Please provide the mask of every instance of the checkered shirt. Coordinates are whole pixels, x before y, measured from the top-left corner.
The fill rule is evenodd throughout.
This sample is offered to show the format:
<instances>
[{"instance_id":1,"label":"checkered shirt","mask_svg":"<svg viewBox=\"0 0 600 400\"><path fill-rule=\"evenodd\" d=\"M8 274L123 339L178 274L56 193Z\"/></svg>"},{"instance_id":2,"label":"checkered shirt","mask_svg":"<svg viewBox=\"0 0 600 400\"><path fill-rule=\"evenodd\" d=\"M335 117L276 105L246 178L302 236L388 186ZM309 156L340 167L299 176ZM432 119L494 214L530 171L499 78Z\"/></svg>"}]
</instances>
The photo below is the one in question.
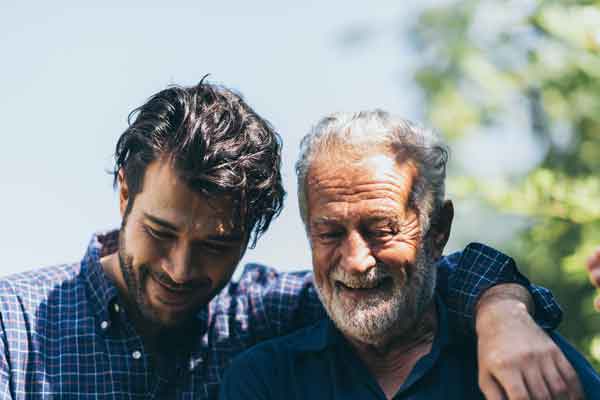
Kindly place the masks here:
<instances>
[{"instance_id":1,"label":"checkered shirt","mask_svg":"<svg viewBox=\"0 0 600 400\"><path fill-rule=\"evenodd\" d=\"M260 341L285 334L314 322L325 315L312 285L311 272L280 273L273 269L257 264L247 265L240 280L229 284L197 316L191 350L173 356L169 368L158 370L154 367L153 356L145 351L142 340L127 317L116 288L104 273L100 263L100 257L116 251L118 232L94 235L82 262L40 269L16 275L0 280L0 399L216 399L223 372L234 356ZM536 301L538 322L553 327L560 322L561 312L548 290L531 286L518 272L511 259L481 244L471 244L464 251L442 258L439 264L439 291L449 306L454 329L472 333L472 313L478 294L491 285L501 282L519 282L528 286Z\"/></svg>"}]
</instances>

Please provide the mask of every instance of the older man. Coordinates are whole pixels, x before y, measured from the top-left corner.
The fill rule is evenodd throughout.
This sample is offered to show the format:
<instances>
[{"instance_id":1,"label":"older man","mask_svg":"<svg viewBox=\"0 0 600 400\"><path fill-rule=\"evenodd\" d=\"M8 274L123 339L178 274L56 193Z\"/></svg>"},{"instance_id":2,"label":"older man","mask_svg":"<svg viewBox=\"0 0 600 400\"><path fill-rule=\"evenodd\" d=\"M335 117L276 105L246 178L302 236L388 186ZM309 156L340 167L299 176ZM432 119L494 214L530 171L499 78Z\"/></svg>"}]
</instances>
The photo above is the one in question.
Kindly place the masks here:
<instances>
[{"instance_id":1,"label":"older man","mask_svg":"<svg viewBox=\"0 0 600 400\"><path fill-rule=\"evenodd\" d=\"M299 196L301 211L312 249L315 287L329 317L297 333L259 345L237 359L227 375L221 393L223 399L477 399L483 396L478 386L476 347L474 342L455 337L449 330L446 307L442 299L435 295L436 277L435 263L440 257L449 236L453 215L453 203L443 198L447 153L443 144L431 133L381 111L352 114L335 114L322 120L303 141L297 166ZM575 368L582 382L587 398L600 398L600 379L585 359L556 334L552 337ZM555 394L543 387L530 387L529 396L538 399L555 398ZM550 365L546 377L550 387L561 380L561 370ZM508 394L497 388L486 393L487 398L502 398Z\"/></svg>"}]
</instances>

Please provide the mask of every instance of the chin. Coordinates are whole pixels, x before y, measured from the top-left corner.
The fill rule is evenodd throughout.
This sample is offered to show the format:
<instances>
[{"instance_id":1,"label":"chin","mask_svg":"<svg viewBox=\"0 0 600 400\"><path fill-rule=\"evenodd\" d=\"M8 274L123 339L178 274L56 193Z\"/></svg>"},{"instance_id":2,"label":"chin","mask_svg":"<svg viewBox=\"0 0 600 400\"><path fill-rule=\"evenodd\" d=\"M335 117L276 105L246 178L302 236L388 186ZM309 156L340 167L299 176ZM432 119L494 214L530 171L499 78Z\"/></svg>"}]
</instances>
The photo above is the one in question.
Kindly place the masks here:
<instances>
[{"instance_id":1,"label":"chin","mask_svg":"<svg viewBox=\"0 0 600 400\"><path fill-rule=\"evenodd\" d=\"M193 318L193 314L187 313L183 315L179 314L173 315L167 315L155 312L154 311L152 321L158 325L162 328L170 330L184 325Z\"/></svg>"}]
</instances>

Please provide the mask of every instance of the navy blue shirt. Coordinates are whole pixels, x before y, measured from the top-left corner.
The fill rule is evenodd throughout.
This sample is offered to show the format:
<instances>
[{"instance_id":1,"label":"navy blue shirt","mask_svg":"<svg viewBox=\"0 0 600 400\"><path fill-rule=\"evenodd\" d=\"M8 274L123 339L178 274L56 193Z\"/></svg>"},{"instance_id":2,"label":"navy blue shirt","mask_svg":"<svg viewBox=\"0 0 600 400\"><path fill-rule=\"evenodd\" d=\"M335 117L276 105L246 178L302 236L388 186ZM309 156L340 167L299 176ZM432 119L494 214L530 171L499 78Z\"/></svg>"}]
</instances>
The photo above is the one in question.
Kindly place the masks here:
<instances>
[{"instance_id":1,"label":"navy blue shirt","mask_svg":"<svg viewBox=\"0 0 600 400\"><path fill-rule=\"evenodd\" d=\"M330 399L386 399L385 395L374 378L330 319L326 318L316 324L290 335L263 343L239 356L228 371L222 384L220 400L242 399L281 399L292 400L309 399L313 400ZM485 399L478 386L476 347L475 342L456 337L449 331L446 306L437 298L438 329L430 352L418 361L393 399ZM580 377L587 399L600 399L600 378L588 362L577 351L558 335L552 333L551 337L561 349Z\"/></svg>"}]
</instances>

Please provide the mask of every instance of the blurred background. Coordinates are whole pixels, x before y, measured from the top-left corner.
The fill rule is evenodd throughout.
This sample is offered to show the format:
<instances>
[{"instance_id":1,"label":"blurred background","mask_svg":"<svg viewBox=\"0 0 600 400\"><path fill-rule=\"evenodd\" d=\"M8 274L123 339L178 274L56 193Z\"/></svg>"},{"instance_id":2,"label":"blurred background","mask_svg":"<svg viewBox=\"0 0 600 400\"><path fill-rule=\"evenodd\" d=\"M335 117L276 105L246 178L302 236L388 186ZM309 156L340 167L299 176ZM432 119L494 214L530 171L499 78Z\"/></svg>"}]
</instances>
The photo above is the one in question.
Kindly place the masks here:
<instances>
[{"instance_id":1,"label":"blurred background","mask_svg":"<svg viewBox=\"0 0 600 400\"><path fill-rule=\"evenodd\" d=\"M600 316L591 309L594 292L585 275L585 259L600 242L600 1L485 0L422 1L417 5L395 1L365 2L340 0L286 5L279 1L241 2L188 2L128 1L126 6L110 0L94 7L67 0L53 2L4 0L0 5L0 116L2 137L0 216L6 228L0 230L1 275L80 259L93 232L118 227L120 220L110 174L114 146L130 111L169 84L192 85L209 72L211 81L239 90L249 103L276 127L284 139L284 178L288 194L285 211L243 261L259 261L287 270L310 268L310 255L298 213L293 166L300 138L318 119L328 112L383 108L434 128L447 138L452 149L448 195L455 201L456 215L449 251L460 249L473 240L490 244L513 256L530 279L552 289L566 312L561 331L600 368Z\"/></svg>"}]
</instances>

